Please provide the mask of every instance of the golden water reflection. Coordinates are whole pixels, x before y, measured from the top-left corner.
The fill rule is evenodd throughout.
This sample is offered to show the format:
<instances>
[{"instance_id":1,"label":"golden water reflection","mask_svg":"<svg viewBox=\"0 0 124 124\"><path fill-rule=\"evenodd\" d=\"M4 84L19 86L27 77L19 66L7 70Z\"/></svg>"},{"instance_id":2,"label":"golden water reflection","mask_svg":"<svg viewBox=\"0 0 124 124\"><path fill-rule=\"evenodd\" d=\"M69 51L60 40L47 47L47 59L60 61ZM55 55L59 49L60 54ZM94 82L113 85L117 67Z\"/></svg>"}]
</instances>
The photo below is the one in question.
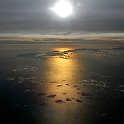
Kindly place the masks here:
<instances>
[{"instance_id":1,"label":"golden water reflection","mask_svg":"<svg viewBox=\"0 0 124 124\"><path fill-rule=\"evenodd\" d=\"M56 51L64 52L65 51L72 50L72 48L66 47L58 47L60 48L55 48Z\"/></svg>"},{"instance_id":2,"label":"golden water reflection","mask_svg":"<svg viewBox=\"0 0 124 124\"><path fill-rule=\"evenodd\" d=\"M63 123L67 121L68 119L68 124L70 123L73 124L74 118L76 122L76 117L78 116L80 108L82 102L81 97L80 95L81 91L78 81L78 75L79 71L78 62L76 59L73 59L74 55L71 53L65 55L70 57L54 56L50 58L49 59L47 65L47 69L46 77L49 84L46 88L45 91L47 94L47 102L49 105L45 114L51 121L51 123L59 123L59 122ZM67 49L67 50L64 48L58 50L63 52L69 50ZM67 117L70 116L70 119ZM51 116L51 120L50 118Z\"/></svg>"}]
</instances>

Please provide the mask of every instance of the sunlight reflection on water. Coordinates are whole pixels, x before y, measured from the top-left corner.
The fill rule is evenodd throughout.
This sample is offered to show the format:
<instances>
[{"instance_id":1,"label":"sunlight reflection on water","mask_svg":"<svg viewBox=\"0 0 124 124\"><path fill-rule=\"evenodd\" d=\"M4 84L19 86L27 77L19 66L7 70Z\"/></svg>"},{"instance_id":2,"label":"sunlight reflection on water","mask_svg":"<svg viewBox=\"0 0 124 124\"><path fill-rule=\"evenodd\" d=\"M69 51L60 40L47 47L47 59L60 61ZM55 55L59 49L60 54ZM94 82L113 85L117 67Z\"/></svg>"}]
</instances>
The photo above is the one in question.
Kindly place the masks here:
<instances>
[{"instance_id":1,"label":"sunlight reflection on water","mask_svg":"<svg viewBox=\"0 0 124 124\"><path fill-rule=\"evenodd\" d=\"M85 104L85 101L82 101L81 98L80 91L80 87L78 82L79 78L78 76L79 70L79 64L78 60L72 58L76 57L75 56L75 54L69 53L62 56L55 56L48 58L47 62L44 68L45 68L44 76L46 81L48 81L44 84L44 88L45 89L41 88L47 94L45 102L49 105L44 109L44 118L48 119L48 123L57 123L55 124L67 122L70 124L76 123L77 118L81 118L80 114L80 112L79 110L82 104ZM54 50L57 51L63 52L67 51L72 49L70 48L58 48ZM68 117L69 115L69 119Z\"/></svg>"},{"instance_id":2,"label":"sunlight reflection on water","mask_svg":"<svg viewBox=\"0 0 124 124\"><path fill-rule=\"evenodd\" d=\"M61 124L65 123L70 124L83 124L97 124L94 122L99 122L105 120L108 116L109 112L107 108L109 106L111 112L114 110L118 109L118 105L114 104L116 100L116 103L119 99L123 104L122 98L123 90L123 77L122 75L124 66L123 65L124 61L123 57L123 50L117 49L112 49L113 47L101 50L101 46L104 48L103 44L99 46L91 45L81 45L61 46L48 45L40 46L24 46L26 45L18 46L8 46L1 46L0 53L1 59L0 64L1 74L0 79L0 83L1 88L0 93L2 96L3 103L0 103L3 107L2 112L6 115L4 112L4 108L8 112L10 108L7 108L8 104L12 107L12 112L10 112L10 117L15 115L14 112L18 110L17 115L21 116L18 118L30 116L31 120L35 120L35 124L41 124L39 123L50 124ZM23 124L27 120L22 120ZM24 113L20 115L23 109ZM112 102L114 105L110 107ZM105 112L103 106L103 105L105 105ZM121 106L120 104L119 110L121 110ZM110 103L107 103L109 99ZM3 91L6 95L4 96ZM114 116L112 114L111 118ZM11 114L13 111L13 115Z\"/></svg>"}]
</instances>

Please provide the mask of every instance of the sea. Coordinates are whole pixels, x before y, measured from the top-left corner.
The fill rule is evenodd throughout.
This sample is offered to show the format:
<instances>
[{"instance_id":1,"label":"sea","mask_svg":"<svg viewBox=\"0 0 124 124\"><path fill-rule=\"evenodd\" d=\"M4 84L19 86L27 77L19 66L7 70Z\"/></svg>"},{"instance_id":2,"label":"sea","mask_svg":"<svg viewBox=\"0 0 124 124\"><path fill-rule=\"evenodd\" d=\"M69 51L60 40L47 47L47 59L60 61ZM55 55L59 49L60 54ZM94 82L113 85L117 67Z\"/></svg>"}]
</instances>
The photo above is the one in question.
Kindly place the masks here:
<instances>
[{"instance_id":1,"label":"sea","mask_svg":"<svg viewBox=\"0 0 124 124\"><path fill-rule=\"evenodd\" d=\"M18 124L106 124L119 123L123 122L124 108L124 42L114 41L82 41L78 42L31 42L27 43L23 42L10 42L0 42L0 118L1 122L7 123Z\"/></svg>"}]
</instances>

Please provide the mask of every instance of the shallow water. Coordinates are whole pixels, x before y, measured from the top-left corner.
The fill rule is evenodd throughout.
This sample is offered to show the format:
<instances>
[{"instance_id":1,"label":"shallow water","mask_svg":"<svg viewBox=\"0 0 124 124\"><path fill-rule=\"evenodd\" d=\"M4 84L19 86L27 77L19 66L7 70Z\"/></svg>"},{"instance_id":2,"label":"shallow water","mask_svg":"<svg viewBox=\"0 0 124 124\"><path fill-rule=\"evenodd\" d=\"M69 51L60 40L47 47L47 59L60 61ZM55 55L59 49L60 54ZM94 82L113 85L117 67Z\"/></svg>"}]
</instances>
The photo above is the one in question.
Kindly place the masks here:
<instances>
[{"instance_id":1,"label":"shallow water","mask_svg":"<svg viewBox=\"0 0 124 124\"><path fill-rule=\"evenodd\" d=\"M45 43L43 44L25 44L14 44L12 45L8 44L0 45L0 114L1 120L14 123L25 124L64 124L91 124L108 123L121 122L124 112L123 106L124 104L124 63L124 50L123 43L109 44L102 44L98 43L94 44L72 44L74 43L64 44L65 43L59 44Z\"/></svg>"}]
</instances>

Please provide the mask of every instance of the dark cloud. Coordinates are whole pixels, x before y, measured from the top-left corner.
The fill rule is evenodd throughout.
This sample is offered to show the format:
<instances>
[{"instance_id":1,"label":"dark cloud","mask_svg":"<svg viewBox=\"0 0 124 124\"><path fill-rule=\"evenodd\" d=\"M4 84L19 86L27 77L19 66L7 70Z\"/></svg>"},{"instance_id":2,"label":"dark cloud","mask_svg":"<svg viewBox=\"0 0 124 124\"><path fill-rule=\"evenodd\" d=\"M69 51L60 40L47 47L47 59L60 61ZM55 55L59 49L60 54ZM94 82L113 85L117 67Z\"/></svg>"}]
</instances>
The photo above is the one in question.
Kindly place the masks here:
<instances>
[{"instance_id":1,"label":"dark cloud","mask_svg":"<svg viewBox=\"0 0 124 124\"><path fill-rule=\"evenodd\" d=\"M69 0L73 3L74 7L74 15L71 17L64 19L62 19L58 17L48 9L52 7L56 0L0 0L0 32L32 32L37 33L41 32L58 31L124 31L124 14L123 16L124 8L124 0ZM80 6L77 6L77 2L78 4L80 1Z\"/></svg>"}]
</instances>

